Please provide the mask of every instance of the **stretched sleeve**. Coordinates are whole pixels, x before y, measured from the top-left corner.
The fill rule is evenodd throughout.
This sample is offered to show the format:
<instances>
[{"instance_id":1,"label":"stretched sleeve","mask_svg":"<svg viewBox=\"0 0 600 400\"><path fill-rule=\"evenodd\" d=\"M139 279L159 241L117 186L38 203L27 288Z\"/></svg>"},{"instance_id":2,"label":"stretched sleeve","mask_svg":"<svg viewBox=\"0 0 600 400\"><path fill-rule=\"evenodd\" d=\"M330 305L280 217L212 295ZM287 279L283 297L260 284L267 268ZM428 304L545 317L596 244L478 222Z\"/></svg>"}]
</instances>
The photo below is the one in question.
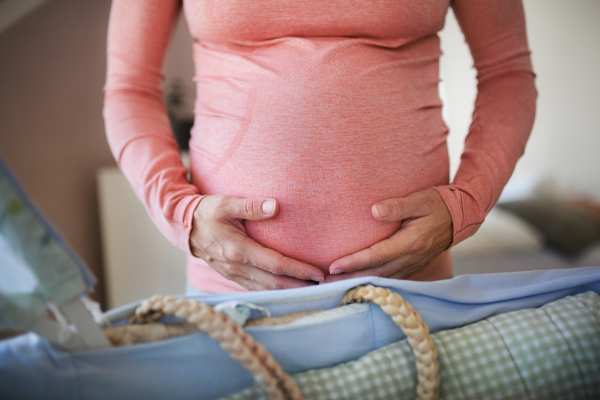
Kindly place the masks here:
<instances>
[{"instance_id":1,"label":"stretched sleeve","mask_svg":"<svg viewBox=\"0 0 600 400\"><path fill-rule=\"evenodd\" d=\"M440 193L451 214L453 223L453 246L476 232L490 210L496 203L518 160L522 155L533 126L536 108L537 91L534 83L535 75L532 68L526 33L524 10L521 0L453 0L451 5L471 52L477 72L477 95L471 124L457 173L452 184L433 188Z\"/></svg>"},{"instance_id":2,"label":"stretched sleeve","mask_svg":"<svg viewBox=\"0 0 600 400\"><path fill-rule=\"evenodd\" d=\"M186 168L182 165L179 149L172 133L161 86L163 80L162 67L166 50L181 7L180 0L113 0L109 21L107 54L108 64L103 113L109 146L118 164L159 230L177 247L191 255L189 240L194 210L202 197L196 187L186 180Z\"/></svg>"}]
</instances>

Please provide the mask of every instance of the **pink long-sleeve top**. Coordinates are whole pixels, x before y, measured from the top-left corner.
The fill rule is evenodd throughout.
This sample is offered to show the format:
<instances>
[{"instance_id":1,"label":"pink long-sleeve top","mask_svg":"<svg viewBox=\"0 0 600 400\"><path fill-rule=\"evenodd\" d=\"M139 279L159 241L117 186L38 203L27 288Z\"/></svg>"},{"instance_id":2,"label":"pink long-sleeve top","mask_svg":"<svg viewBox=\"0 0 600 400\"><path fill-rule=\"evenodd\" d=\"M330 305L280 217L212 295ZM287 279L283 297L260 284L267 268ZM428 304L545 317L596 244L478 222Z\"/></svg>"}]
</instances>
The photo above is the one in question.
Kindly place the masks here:
<instances>
[{"instance_id":1,"label":"pink long-sleeve top","mask_svg":"<svg viewBox=\"0 0 600 400\"><path fill-rule=\"evenodd\" d=\"M534 123L536 94L521 0L381 0L350 2L339 0L113 0L108 33L108 67L104 113L109 144L117 161L158 228L175 245L188 253L188 279L196 288L210 292L226 292L246 290L212 270L205 261L190 254L189 238L194 210L204 195L229 194L242 198L261 197L278 199L281 211L272 221L244 221L249 237L285 255L317 266L326 271L334 260L367 247L393 234L400 224L375 221L370 210L373 203L433 187L440 193L452 216L455 244L473 234L496 202L523 151ZM450 184L447 143L448 129L441 116L442 103L438 95L440 42L437 33L443 28L448 7L452 7L472 53L479 86L473 118L458 173ZM169 123L161 89L163 59L176 18L182 7L193 42L197 95L194 126L190 143L191 183L186 180L186 173Z\"/></svg>"}]
</instances>

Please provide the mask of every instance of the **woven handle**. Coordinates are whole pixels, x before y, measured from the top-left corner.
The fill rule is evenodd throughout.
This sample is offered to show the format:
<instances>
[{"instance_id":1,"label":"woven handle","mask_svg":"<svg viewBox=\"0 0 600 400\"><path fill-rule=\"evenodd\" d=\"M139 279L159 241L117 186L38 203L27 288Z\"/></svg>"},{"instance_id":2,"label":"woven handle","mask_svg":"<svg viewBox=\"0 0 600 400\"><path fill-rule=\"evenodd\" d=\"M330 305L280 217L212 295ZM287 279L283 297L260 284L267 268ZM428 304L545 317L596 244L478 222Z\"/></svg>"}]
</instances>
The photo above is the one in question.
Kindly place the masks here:
<instances>
[{"instance_id":1,"label":"woven handle","mask_svg":"<svg viewBox=\"0 0 600 400\"><path fill-rule=\"evenodd\" d=\"M234 359L250 372L256 382L261 384L270 400L304 400L303 395L293 381L262 345L245 332L243 328L225 315L214 310L210 305L191 299L179 299L169 296L155 296L139 305L129 323L146 320L154 321L163 316L170 315L185 319L196 326L200 331L205 332L214 340ZM355 287L347 292L340 305L356 302L368 301L380 305L383 311L390 316L406 335L409 344L415 354L418 377L417 400L432 400L438 397L439 380L437 354L427 327L417 312L399 295L387 289L369 285Z\"/></svg>"},{"instance_id":2,"label":"woven handle","mask_svg":"<svg viewBox=\"0 0 600 400\"><path fill-rule=\"evenodd\" d=\"M343 305L353 302L369 301L380 306L385 313L391 316L393 320L404 332L416 358L416 366L418 375L417 400L432 400L437 398L440 380L439 375L439 365L437 359L437 354L427 326L422 320L419 314L399 295L388 289L370 285L366 286L358 286L348 291L339 305Z\"/></svg>"},{"instance_id":3,"label":"woven handle","mask_svg":"<svg viewBox=\"0 0 600 400\"><path fill-rule=\"evenodd\" d=\"M148 300L143 302L136 310L130 322L137 322L141 320L155 320L163 316L170 315L185 319L190 323L195 325L199 330L206 333L214 340L234 359L250 372L256 382L262 385L270 400L304 400L303 395L293 381L262 345L254 340L243 328L228 317L213 309L210 305L191 299L179 299L169 296L155 296Z\"/></svg>"}]
</instances>

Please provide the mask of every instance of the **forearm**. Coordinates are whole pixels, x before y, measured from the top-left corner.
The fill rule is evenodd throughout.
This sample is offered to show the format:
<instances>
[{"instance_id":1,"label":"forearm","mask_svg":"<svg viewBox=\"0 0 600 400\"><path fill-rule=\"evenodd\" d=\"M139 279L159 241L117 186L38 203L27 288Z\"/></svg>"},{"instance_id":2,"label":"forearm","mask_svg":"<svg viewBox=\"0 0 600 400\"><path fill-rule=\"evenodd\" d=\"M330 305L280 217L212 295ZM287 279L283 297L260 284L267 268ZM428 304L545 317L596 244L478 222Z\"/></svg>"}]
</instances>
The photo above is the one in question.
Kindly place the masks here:
<instances>
[{"instance_id":1,"label":"forearm","mask_svg":"<svg viewBox=\"0 0 600 400\"><path fill-rule=\"evenodd\" d=\"M486 94L477 97L494 97L496 102L504 104L491 107L482 114L491 113L475 117L465 143L465 148L461 158L461 163L452 184L435 188L443 198L451 213L453 220L454 239L453 245L474 234L484 220L486 215L496 203L503 189L510 177L518 160L522 155L533 124L535 112L535 88L533 84L533 77L514 77L496 89L492 89Z\"/></svg>"},{"instance_id":2,"label":"forearm","mask_svg":"<svg viewBox=\"0 0 600 400\"><path fill-rule=\"evenodd\" d=\"M201 198L198 189L187 181L186 176L187 169L181 163L179 150L168 125L155 121L151 118L129 118L118 127L111 127L110 124L119 112L110 112L111 106L121 111L132 100L123 100L123 105L119 99L113 99L107 103L107 131L112 142L111 147L120 168L126 176L138 198L142 201L150 217L162 233L177 247L187 252L189 247L188 243L194 210ZM118 135L122 132L145 132L128 138L126 142L119 142L123 135Z\"/></svg>"},{"instance_id":3,"label":"forearm","mask_svg":"<svg viewBox=\"0 0 600 400\"><path fill-rule=\"evenodd\" d=\"M108 71L105 89L104 116L108 141L112 152L119 166L131 184L137 196L143 203L153 221L165 236L176 246L189 253L189 238L194 210L201 198L197 188L186 180L186 169L181 163L179 149L172 133L160 86L163 78L162 63L172 28L179 11L179 1L134 0L114 0L112 5L108 36Z\"/></svg>"},{"instance_id":4,"label":"forearm","mask_svg":"<svg viewBox=\"0 0 600 400\"><path fill-rule=\"evenodd\" d=\"M477 9L473 2L455 1L453 6L474 58L474 65L477 70L478 90L472 122L461 159L461 163L452 184L435 188L443 198L452 216L454 235L453 245L474 234L498 199L513 171L518 160L522 156L534 122L536 106L537 90L526 37L524 16L521 3L517 0L506 0L502 2L491 2L483 0Z\"/></svg>"}]
</instances>

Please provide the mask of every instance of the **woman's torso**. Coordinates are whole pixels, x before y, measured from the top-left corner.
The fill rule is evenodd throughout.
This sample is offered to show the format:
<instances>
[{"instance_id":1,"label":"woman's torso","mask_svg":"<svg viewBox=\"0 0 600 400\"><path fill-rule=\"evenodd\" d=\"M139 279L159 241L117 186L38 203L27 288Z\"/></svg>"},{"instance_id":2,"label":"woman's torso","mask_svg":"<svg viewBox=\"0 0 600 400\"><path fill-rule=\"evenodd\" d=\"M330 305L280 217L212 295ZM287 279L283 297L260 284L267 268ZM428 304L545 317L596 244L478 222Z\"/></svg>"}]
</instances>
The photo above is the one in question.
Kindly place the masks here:
<instances>
[{"instance_id":1,"label":"woman's torso","mask_svg":"<svg viewBox=\"0 0 600 400\"><path fill-rule=\"evenodd\" d=\"M398 229L399 223L376 222L370 213L371 205L379 200L404 196L419 190L448 183L449 171L446 137L448 130L442 119L438 85L438 63L441 53L437 32L442 29L449 1L421 0L343 2L263 0L250 2L238 0L184 0L184 9L189 31L195 39L194 54L197 87L196 116L190 147L192 181L205 194L229 194L243 198L256 197L274 198L280 202L280 213L270 221L244 221L248 234L260 243L283 254L327 270L333 260L367 247L389 236Z\"/></svg>"}]
</instances>

